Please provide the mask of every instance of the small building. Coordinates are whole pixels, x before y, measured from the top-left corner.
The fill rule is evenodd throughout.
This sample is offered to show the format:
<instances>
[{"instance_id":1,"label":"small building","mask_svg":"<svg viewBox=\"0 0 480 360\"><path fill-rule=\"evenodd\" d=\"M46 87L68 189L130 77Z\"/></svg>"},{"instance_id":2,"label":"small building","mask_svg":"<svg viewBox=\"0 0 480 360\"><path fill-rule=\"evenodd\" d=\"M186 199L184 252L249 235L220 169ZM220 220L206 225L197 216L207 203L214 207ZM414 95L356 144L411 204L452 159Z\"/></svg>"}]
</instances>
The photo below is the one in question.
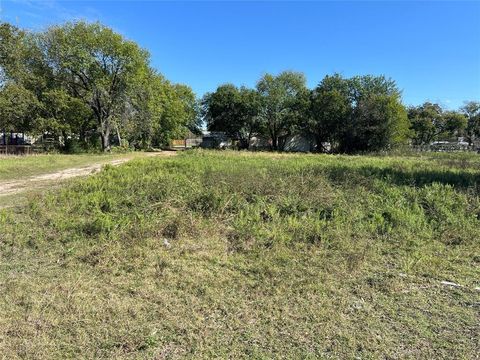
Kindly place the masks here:
<instances>
[{"instance_id":1,"label":"small building","mask_svg":"<svg viewBox=\"0 0 480 360\"><path fill-rule=\"evenodd\" d=\"M298 135L287 136L284 143L283 150L289 152L310 152L314 151L316 146L314 141L310 137L303 135L298 134Z\"/></svg>"},{"instance_id":2,"label":"small building","mask_svg":"<svg viewBox=\"0 0 480 360\"><path fill-rule=\"evenodd\" d=\"M6 154L16 155L27 154L31 153L33 139L29 136L22 133L1 131L0 134L0 154Z\"/></svg>"},{"instance_id":3,"label":"small building","mask_svg":"<svg viewBox=\"0 0 480 360\"><path fill-rule=\"evenodd\" d=\"M215 149L223 149L231 147L233 143L232 139L227 136L224 132L212 131L202 131L202 141L200 147L204 148Z\"/></svg>"},{"instance_id":4,"label":"small building","mask_svg":"<svg viewBox=\"0 0 480 360\"><path fill-rule=\"evenodd\" d=\"M283 137L279 139L279 149L286 152L310 152L315 151L315 142L310 138L300 134ZM272 143L270 139L263 137L251 137L249 149L254 150L270 150L272 146Z\"/></svg>"},{"instance_id":5,"label":"small building","mask_svg":"<svg viewBox=\"0 0 480 360\"><path fill-rule=\"evenodd\" d=\"M172 141L170 146L174 149L185 149L197 147L208 149L218 149L237 148L239 144L239 139L233 139L224 132L216 131L202 131L202 135L198 136L192 133L188 134L184 139L177 139ZM315 151L316 147L314 140L308 136L302 135L292 135L280 139L280 141L282 151L291 152L310 152ZM256 151L271 150L272 146L272 142L269 138L261 136L254 136L250 139L249 150Z\"/></svg>"},{"instance_id":6,"label":"small building","mask_svg":"<svg viewBox=\"0 0 480 360\"><path fill-rule=\"evenodd\" d=\"M200 146L201 143L203 139L202 136L195 134L194 133L190 131L183 139L176 139L172 140L170 144L170 148L175 149L186 149Z\"/></svg>"},{"instance_id":7,"label":"small building","mask_svg":"<svg viewBox=\"0 0 480 360\"><path fill-rule=\"evenodd\" d=\"M4 132L0 132L0 145L30 145L32 141L32 140L28 135L27 137L24 133L10 132L11 133Z\"/></svg>"}]
</instances>

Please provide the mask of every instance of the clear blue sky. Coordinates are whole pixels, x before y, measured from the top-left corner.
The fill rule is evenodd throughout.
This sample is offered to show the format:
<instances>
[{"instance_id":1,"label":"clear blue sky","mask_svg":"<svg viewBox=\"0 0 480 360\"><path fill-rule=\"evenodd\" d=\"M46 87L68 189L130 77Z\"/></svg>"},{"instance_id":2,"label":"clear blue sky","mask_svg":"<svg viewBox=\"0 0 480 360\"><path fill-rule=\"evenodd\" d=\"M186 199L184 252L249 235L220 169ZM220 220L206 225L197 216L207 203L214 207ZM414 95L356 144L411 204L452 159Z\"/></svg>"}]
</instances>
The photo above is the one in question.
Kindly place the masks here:
<instances>
[{"instance_id":1,"label":"clear blue sky","mask_svg":"<svg viewBox=\"0 0 480 360\"><path fill-rule=\"evenodd\" d=\"M384 74L396 80L403 93L405 104L419 104L427 100L438 102L449 108L456 108L466 100L480 100L480 2L413 2L384 1L362 2L204 2L53 1L0 0L2 7L2 19L30 29L41 29L52 24L72 19L99 20L150 51L153 65L171 81L189 84L199 96L223 83L230 82L239 85L254 86L257 79L265 72L275 73L287 69L302 71L307 77L309 86L313 87L327 74L338 72L346 76L361 74Z\"/></svg>"}]
</instances>

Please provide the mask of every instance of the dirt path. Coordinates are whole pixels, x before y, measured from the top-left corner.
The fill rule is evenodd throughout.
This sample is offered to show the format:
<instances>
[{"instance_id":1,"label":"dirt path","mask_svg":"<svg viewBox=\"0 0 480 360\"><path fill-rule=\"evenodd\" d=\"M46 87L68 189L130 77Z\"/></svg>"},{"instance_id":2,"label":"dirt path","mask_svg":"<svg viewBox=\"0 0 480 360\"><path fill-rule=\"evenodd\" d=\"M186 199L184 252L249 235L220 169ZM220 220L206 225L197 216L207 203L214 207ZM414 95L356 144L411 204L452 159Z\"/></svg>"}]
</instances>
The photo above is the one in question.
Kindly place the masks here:
<instances>
[{"instance_id":1,"label":"dirt path","mask_svg":"<svg viewBox=\"0 0 480 360\"><path fill-rule=\"evenodd\" d=\"M58 171L30 177L23 179L0 182L0 197L4 196L17 194L28 190L45 188L51 186L57 182L76 177L83 176L87 176L99 171L104 166L108 164L113 166L117 166L134 159L142 158L140 157L128 157L127 157L110 161L93 163L88 165L70 168ZM160 156L173 156L177 153L174 151L162 151L164 152L149 153L145 153L145 157Z\"/></svg>"}]
</instances>

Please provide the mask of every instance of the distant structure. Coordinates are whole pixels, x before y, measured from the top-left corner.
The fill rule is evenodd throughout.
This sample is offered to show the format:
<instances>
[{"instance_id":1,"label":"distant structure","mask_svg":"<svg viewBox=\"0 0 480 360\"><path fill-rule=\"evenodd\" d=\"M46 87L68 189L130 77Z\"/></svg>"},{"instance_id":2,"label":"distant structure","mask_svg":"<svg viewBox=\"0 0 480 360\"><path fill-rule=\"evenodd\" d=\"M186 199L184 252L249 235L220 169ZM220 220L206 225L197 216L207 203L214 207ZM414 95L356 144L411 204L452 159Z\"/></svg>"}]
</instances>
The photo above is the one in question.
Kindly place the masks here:
<instances>
[{"instance_id":1,"label":"distant structure","mask_svg":"<svg viewBox=\"0 0 480 360\"><path fill-rule=\"evenodd\" d=\"M215 131L208 131L204 130L201 135L190 133L183 139L176 139L171 141L170 148L175 149L187 149L197 147L209 149L219 149L238 148L239 146L240 140L229 137L225 132ZM302 135L294 135L285 137L280 141L283 145L283 151L292 152L310 152L315 151L315 145L314 140ZM250 139L249 149L254 151L269 150L271 149L271 143L268 138L255 136Z\"/></svg>"},{"instance_id":2,"label":"distant structure","mask_svg":"<svg viewBox=\"0 0 480 360\"><path fill-rule=\"evenodd\" d=\"M23 133L18 133L13 131L8 134L5 130L0 132L0 154L14 154L12 155L21 154L29 154L31 151L32 138L28 136Z\"/></svg>"}]
</instances>

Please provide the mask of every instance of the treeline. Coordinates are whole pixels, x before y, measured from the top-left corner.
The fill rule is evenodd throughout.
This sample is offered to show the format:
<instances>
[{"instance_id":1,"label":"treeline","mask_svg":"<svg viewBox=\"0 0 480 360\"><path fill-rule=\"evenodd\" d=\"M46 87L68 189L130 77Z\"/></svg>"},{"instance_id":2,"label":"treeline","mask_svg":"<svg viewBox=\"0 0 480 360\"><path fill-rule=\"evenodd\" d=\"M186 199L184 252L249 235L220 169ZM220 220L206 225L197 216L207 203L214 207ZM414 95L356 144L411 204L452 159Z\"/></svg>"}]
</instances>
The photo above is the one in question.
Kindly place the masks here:
<instances>
[{"instance_id":1,"label":"treeline","mask_svg":"<svg viewBox=\"0 0 480 360\"><path fill-rule=\"evenodd\" d=\"M0 23L0 132L22 132L38 135L46 135L56 139L62 139L61 144L66 149L74 147L87 149L98 148L108 152L112 143L143 148L165 145L173 138L182 137L189 130L198 129L197 102L194 94L188 86L171 83L151 67L148 52L110 29L98 23L73 22L57 26L53 26L42 32L28 32L7 23Z\"/></svg>"},{"instance_id":2,"label":"treeline","mask_svg":"<svg viewBox=\"0 0 480 360\"><path fill-rule=\"evenodd\" d=\"M402 104L400 91L394 81L383 76L358 76L351 78L345 78L338 74L326 76L313 90L307 89L305 76L299 72L286 71L276 75L266 74L257 83L255 89L227 84L218 87L216 91L205 95L201 102L201 110L208 129L212 131L221 131L238 140L240 148L248 149L253 137L268 139L272 150L283 150L287 140L295 135L301 135L313 140L316 151L349 153L386 150L402 144L422 145L429 144L433 141L462 136L471 144L480 136L480 103L472 101L457 111L444 111L439 104L426 103L420 106L407 108Z\"/></svg>"},{"instance_id":3,"label":"treeline","mask_svg":"<svg viewBox=\"0 0 480 360\"><path fill-rule=\"evenodd\" d=\"M316 151L343 152L348 153L385 150L403 144L423 145L439 140L462 136L471 144L480 136L480 103L472 101L457 111L445 111L438 104L426 103L417 107L406 108L402 103L400 90L394 81L383 76L360 76L345 78L338 74L327 76L313 89L307 89L305 75L287 70L277 75L266 74L257 83L254 89L226 84L207 94L199 102L189 86L171 83L151 67L148 52L101 24L79 21L51 27L41 32L25 31L7 23L0 23L0 132L20 132L57 139L60 146L67 150L100 148L107 152L112 144L145 149L151 147L167 145L172 139L184 137L188 131L198 132L203 122L209 130L224 132L237 141L241 148L248 148L253 137L267 140L272 150L283 150L287 140L294 135L301 135L313 140Z\"/></svg>"}]
</instances>

